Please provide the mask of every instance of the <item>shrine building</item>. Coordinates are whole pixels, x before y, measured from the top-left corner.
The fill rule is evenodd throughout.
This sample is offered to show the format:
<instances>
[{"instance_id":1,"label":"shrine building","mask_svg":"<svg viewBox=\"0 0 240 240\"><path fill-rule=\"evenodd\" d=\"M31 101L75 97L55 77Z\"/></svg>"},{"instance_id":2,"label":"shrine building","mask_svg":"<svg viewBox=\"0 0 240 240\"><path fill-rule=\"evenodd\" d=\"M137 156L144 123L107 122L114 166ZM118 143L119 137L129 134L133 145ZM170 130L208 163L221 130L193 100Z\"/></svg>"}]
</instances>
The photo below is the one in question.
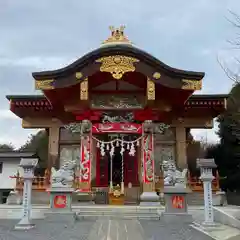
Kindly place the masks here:
<instances>
[{"instance_id":1,"label":"shrine building","mask_svg":"<svg viewBox=\"0 0 240 240\"><path fill-rule=\"evenodd\" d=\"M61 69L32 73L36 89L41 90L43 95L12 95L6 96L10 103L10 110L22 120L22 127L28 129L41 128L48 129L49 143L48 171L52 166L59 168L68 160L76 160L79 164L76 173L75 188L84 192L93 192L97 189L102 189L109 195L115 188L119 188L125 202L138 202L141 195L146 192L155 194L156 191L161 191L163 175L162 166L163 161L175 161L177 167L181 169L187 168L187 136L191 128L213 129L213 119L225 110L227 95L195 95L194 90L202 90L203 72L187 71L174 68L167 65L148 53L134 46L124 34L124 27L117 28L111 27L111 36L101 44L99 48L88 53L73 63ZM46 189L46 178L39 189Z\"/></svg>"}]
</instances>

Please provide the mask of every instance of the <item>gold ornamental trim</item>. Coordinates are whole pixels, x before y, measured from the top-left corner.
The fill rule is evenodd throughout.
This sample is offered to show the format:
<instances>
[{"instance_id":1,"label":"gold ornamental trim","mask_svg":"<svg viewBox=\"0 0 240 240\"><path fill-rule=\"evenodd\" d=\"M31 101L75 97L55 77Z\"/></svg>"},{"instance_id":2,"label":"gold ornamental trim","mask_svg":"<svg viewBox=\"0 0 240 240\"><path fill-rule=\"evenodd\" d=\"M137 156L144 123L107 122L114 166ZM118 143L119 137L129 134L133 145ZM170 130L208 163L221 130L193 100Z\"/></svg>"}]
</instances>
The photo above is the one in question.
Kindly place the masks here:
<instances>
[{"instance_id":1,"label":"gold ornamental trim","mask_svg":"<svg viewBox=\"0 0 240 240\"><path fill-rule=\"evenodd\" d=\"M156 72L153 74L153 78L156 79L160 79L161 75L159 72Z\"/></svg>"},{"instance_id":2,"label":"gold ornamental trim","mask_svg":"<svg viewBox=\"0 0 240 240\"><path fill-rule=\"evenodd\" d=\"M77 80L80 80L83 76L84 75L80 72L76 72L76 74L75 75Z\"/></svg>"},{"instance_id":3,"label":"gold ornamental trim","mask_svg":"<svg viewBox=\"0 0 240 240\"><path fill-rule=\"evenodd\" d=\"M111 73L113 78L120 80L122 77L126 72L134 72L135 70L135 69L134 63L139 62L139 60L135 58L124 56L118 55L113 56L103 57L95 61L98 63L101 63L100 71L103 72L107 72Z\"/></svg>"},{"instance_id":4,"label":"gold ornamental trim","mask_svg":"<svg viewBox=\"0 0 240 240\"><path fill-rule=\"evenodd\" d=\"M124 32L125 26L121 25L123 26L118 27L120 28L115 28L114 26L110 26L109 28L111 32L111 35L107 40L103 41L102 46L108 45L111 44L128 44L132 45L131 41L128 40L127 36L125 36Z\"/></svg>"},{"instance_id":5,"label":"gold ornamental trim","mask_svg":"<svg viewBox=\"0 0 240 240\"><path fill-rule=\"evenodd\" d=\"M153 81L149 78L147 80L147 99L150 100L155 100L155 82Z\"/></svg>"},{"instance_id":6,"label":"gold ornamental trim","mask_svg":"<svg viewBox=\"0 0 240 240\"><path fill-rule=\"evenodd\" d=\"M54 89L54 86L52 84L54 81L54 79L51 79L47 80L35 80L35 89L38 90L49 90Z\"/></svg>"},{"instance_id":7,"label":"gold ornamental trim","mask_svg":"<svg viewBox=\"0 0 240 240\"><path fill-rule=\"evenodd\" d=\"M202 88L202 80L196 80L182 79L183 84L182 89L189 90L201 90Z\"/></svg>"},{"instance_id":8,"label":"gold ornamental trim","mask_svg":"<svg viewBox=\"0 0 240 240\"><path fill-rule=\"evenodd\" d=\"M88 91L88 78L85 78L80 84L80 100L86 100L84 101L88 100L88 94L89 96Z\"/></svg>"}]
</instances>

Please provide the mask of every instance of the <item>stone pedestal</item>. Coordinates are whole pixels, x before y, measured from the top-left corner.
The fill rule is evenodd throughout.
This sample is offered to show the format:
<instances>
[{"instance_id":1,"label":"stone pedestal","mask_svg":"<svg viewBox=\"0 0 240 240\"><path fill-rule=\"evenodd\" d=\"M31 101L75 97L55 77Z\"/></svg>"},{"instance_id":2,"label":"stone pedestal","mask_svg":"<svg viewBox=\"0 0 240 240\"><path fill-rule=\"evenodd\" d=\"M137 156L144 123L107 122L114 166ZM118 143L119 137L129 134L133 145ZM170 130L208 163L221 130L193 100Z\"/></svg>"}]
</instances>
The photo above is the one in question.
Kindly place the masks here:
<instances>
[{"instance_id":1,"label":"stone pedestal","mask_svg":"<svg viewBox=\"0 0 240 240\"><path fill-rule=\"evenodd\" d=\"M88 205L95 204L93 195L91 192L87 192L75 191L73 195L73 196L75 200L76 201L84 205Z\"/></svg>"},{"instance_id":2,"label":"stone pedestal","mask_svg":"<svg viewBox=\"0 0 240 240\"><path fill-rule=\"evenodd\" d=\"M193 221L192 216L188 213L187 196L187 194L191 191L187 188L183 188L177 187L172 186L174 187L166 187L164 188L165 206L165 211L162 215L162 219L166 222L176 222L180 221L181 222L190 223Z\"/></svg>"},{"instance_id":3,"label":"stone pedestal","mask_svg":"<svg viewBox=\"0 0 240 240\"><path fill-rule=\"evenodd\" d=\"M74 191L74 189L73 188L69 188L65 187L67 188L52 188L47 190L50 194L50 208L51 212L71 212L72 210L72 195Z\"/></svg>"},{"instance_id":4,"label":"stone pedestal","mask_svg":"<svg viewBox=\"0 0 240 240\"><path fill-rule=\"evenodd\" d=\"M227 205L227 201L226 194L224 191L218 191L218 193L217 191L213 197L213 206L225 206Z\"/></svg>"},{"instance_id":5,"label":"stone pedestal","mask_svg":"<svg viewBox=\"0 0 240 240\"><path fill-rule=\"evenodd\" d=\"M50 209L49 211L45 213L45 221L48 222L61 223L70 224L74 221L74 217L75 213L72 212L72 195L75 189L71 188L60 188L54 187L47 190L49 192L50 196Z\"/></svg>"},{"instance_id":6,"label":"stone pedestal","mask_svg":"<svg viewBox=\"0 0 240 240\"><path fill-rule=\"evenodd\" d=\"M19 192L17 191L11 191L9 194L8 198L7 196L7 200L6 204L9 205L18 205L22 204L22 198Z\"/></svg>"},{"instance_id":7,"label":"stone pedestal","mask_svg":"<svg viewBox=\"0 0 240 240\"><path fill-rule=\"evenodd\" d=\"M160 199L156 192L152 192L154 191L150 192L143 192L140 197L141 203L140 201L140 205L151 206L160 206Z\"/></svg>"}]
</instances>

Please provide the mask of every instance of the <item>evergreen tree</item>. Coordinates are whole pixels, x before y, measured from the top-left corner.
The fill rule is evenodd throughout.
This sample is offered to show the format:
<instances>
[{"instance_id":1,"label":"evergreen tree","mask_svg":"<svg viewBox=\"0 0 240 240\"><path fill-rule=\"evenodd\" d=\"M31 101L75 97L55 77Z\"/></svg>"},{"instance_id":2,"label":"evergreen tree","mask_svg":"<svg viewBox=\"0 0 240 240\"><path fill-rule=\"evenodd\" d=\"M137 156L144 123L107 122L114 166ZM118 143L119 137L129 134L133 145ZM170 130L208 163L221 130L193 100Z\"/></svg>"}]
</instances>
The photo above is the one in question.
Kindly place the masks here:
<instances>
[{"instance_id":1,"label":"evergreen tree","mask_svg":"<svg viewBox=\"0 0 240 240\"><path fill-rule=\"evenodd\" d=\"M0 144L0 152L2 152L5 151L3 152L8 151L14 151L14 147L11 143L9 144Z\"/></svg>"},{"instance_id":2,"label":"evergreen tree","mask_svg":"<svg viewBox=\"0 0 240 240\"><path fill-rule=\"evenodd\" d=\"M240 83L236 83L230 92L229 97L227 101L227 110L223 114L219 116L217 120L219 124L219 129L218 134L220 138L220 143L212 146L208 148L207 155L206 157L213 157L215 160L218 167L219 173L221 177L226 177L226 179L222 182L222 186L230 190L235 190L240 189L239 180L240 182Z\"/></svg>"},{"instance_id":3,"label":"evergreen tree","mask_svg":"<svg viewBox=\"0 0 240 240\"><path fill-rule=\"evenodd\" d=\"M45 168L47 167L48 155L48 131L46 130L41 130L34 135L31 135L29 139L19 150L22 151L31 151L36 153L39 158L39 167L41 168Z\"/></svg>"}]
</instances>

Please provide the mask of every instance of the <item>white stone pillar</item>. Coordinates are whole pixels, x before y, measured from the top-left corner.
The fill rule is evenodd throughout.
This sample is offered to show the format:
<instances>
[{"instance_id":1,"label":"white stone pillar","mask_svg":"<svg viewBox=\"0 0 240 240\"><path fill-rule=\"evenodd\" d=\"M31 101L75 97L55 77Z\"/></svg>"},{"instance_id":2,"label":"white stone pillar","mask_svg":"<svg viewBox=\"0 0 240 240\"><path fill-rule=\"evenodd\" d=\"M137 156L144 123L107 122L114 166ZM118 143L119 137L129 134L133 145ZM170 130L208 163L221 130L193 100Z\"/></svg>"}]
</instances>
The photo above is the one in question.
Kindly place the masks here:
<instances>
[{"instance_id":1,"label":"white stone pillar","mask_svg":"<svg viewBox=\"0 0 240 240\"><path fill-rule=\"evenodd\" d=\"M204 189L204 203L205 215L205 219L203 223L203 225L209 226L213 226L215 225L214 220L213 204L212 195L212 182L214 178L213 174L212 173L212 169L217 167L214 161L214 159L198 159L197 161L197 165L199 169L200 167L201 174L200 179L202 180Z\"/></svg>"},{"instance_id":2,"label":"white stone pillar","mask_svg":"<svg viewBox=\"0 0 240 240\"><path fill-rule=\"evenodd\" d=\"M23 174L24 183L23 196L23 205L22 203L23 209L23 214L22 218L19 222L15 227L15 229L22 230L27 230L33 228L35 225L31 223L30 219L31 211L31 201L32 185L32 181L34 177L34 170L37 165L38 161L39 160L35 158L33 159L22 158L20 163L20 167L22 167L24 171Z\"/></svg>"}]
</instances>

